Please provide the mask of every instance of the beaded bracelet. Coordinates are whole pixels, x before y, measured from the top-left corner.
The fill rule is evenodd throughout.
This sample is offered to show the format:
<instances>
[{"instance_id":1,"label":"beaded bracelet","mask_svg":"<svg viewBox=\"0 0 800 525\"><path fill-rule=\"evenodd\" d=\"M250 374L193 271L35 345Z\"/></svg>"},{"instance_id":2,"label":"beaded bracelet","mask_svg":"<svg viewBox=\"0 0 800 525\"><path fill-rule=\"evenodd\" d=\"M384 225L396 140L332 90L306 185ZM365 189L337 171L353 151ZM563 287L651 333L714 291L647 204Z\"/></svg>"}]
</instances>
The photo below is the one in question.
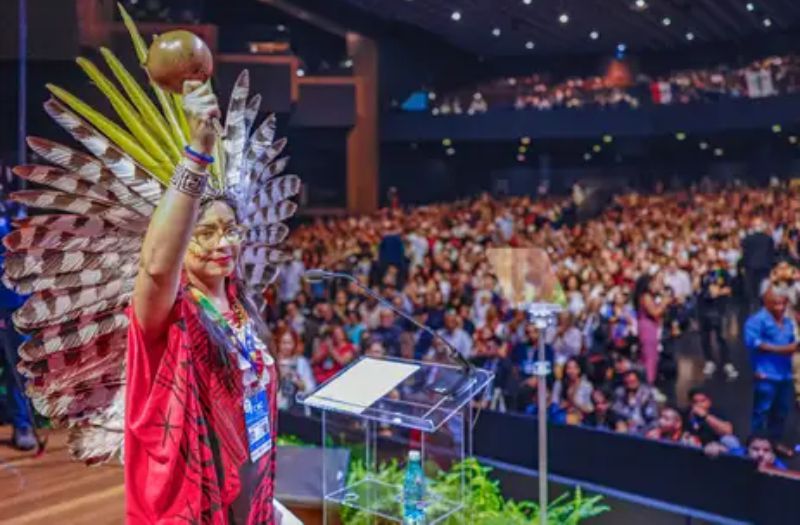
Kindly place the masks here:
<instances>
[{"instance_id":1,"label":"beaded bracelet","mask_svg":"<svg viewBox=\"0 0 800 525\"><path fill-rule=\"evenodd\" d=\"M188 145L184 147L184 154L190 159L199 164L208 165L206 164L211 164L215 161L214 157L194 150Z\"/></svg>"}]
</instances>

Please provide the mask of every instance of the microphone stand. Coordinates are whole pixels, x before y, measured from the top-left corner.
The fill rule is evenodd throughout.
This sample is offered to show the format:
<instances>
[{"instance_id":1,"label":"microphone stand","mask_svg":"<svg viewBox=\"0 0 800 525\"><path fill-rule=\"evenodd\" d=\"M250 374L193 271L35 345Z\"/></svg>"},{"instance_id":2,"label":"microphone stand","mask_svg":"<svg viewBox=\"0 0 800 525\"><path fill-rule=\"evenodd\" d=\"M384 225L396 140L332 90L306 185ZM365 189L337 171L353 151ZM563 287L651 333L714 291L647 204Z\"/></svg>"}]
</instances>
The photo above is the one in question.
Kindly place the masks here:
<instances>
[{"instance_id":1,"label":"microphone stand","mask_svg":"<svg viewBox=\"0 0 800 525\"><path fill-rule=\"evenodd\" d=\"M461 391L467 386L475 371L474 366L444 337L426 325L418 322L413 317L398 309L393 304L382 297L370 288L364 285L356 278L350 274L317 269L310 269L303 274L306 280L313 282L324 280L330 280L341 279L352 283L366 295L397 315L444 344L448 351L448 356L454 361L458 363L462 370L462 374L459 380L450 385L432 385L432 390L441 395L452 395Z\"/></svg>"}]
</instances>

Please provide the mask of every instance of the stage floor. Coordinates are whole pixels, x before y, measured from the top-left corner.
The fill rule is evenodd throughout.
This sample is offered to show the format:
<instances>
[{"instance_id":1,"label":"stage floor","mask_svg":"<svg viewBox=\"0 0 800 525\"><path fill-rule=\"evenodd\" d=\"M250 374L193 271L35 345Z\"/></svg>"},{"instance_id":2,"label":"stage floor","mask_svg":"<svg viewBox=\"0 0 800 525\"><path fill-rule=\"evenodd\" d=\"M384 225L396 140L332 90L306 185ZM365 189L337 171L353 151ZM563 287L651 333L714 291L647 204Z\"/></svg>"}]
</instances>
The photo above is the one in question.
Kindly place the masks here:
<instances>
[{"instance_id":1,"label":"stage floor","mask_svg":"<svg viewBox=\"0 0 800 525\"><path fill-rule=\"evenodd\" d=\"M3 425L0 429L0 523L18 525L55 525L59 524L82 525L117 525L123 522L124 504L123 471L119 464L96 467L87 467L68 458L65 431L48 431L48 449L42 457L36 458L30 453L20 452L10 447L11 428Z\"/></svg>"}]
</instances>

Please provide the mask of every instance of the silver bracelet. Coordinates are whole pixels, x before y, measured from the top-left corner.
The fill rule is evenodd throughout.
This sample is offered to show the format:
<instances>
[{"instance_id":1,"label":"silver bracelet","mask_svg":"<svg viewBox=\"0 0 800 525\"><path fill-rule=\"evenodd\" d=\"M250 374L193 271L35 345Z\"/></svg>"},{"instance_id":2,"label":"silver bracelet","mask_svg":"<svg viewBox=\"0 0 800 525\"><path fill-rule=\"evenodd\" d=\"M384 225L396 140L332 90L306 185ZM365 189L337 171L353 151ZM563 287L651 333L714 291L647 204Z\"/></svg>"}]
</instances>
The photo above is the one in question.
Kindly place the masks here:
<instances>
[{"instance_id":1,"label":"silver bracelet","mask_svg":"<svg viewBox=\"0 0 800 525\"><path fill-rule=\"evenodd\" d=\"M201 198L205 191L209 174L195 171L191 169L183 162L177 165L171 181L171 187L193 198Z\"/></svg>"}]
</instances>

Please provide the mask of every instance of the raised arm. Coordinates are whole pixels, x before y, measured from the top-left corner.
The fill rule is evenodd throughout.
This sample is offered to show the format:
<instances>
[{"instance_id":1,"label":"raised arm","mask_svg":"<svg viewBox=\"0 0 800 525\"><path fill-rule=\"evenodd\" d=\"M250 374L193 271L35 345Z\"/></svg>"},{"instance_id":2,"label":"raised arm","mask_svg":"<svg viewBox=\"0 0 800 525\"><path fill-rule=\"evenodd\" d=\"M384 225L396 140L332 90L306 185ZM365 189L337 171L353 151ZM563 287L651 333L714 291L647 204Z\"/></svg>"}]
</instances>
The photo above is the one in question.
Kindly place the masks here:
<instances>
[{"instance_id":1,"label":"raised arm","mask_svg":"<svg viewBox=\"0 0 800 525\"><path fill-rule=\"evenodd\" d=\"M207 177L206 166L185 157L177 167L170 185L165 192L153 215L143 243L139 270L133 293L133 306L136 317L144 333L149 340L158 340L165 334L169 315L177 296L183 262L197 218L200 199ZM190 146L192 150L209 156L215 147L216 135L211 119L220 117L217 101L209 85L196 82L186 82L184 88L184 108L190 121L191 137Z\"/></svg>"}]
</instances>

